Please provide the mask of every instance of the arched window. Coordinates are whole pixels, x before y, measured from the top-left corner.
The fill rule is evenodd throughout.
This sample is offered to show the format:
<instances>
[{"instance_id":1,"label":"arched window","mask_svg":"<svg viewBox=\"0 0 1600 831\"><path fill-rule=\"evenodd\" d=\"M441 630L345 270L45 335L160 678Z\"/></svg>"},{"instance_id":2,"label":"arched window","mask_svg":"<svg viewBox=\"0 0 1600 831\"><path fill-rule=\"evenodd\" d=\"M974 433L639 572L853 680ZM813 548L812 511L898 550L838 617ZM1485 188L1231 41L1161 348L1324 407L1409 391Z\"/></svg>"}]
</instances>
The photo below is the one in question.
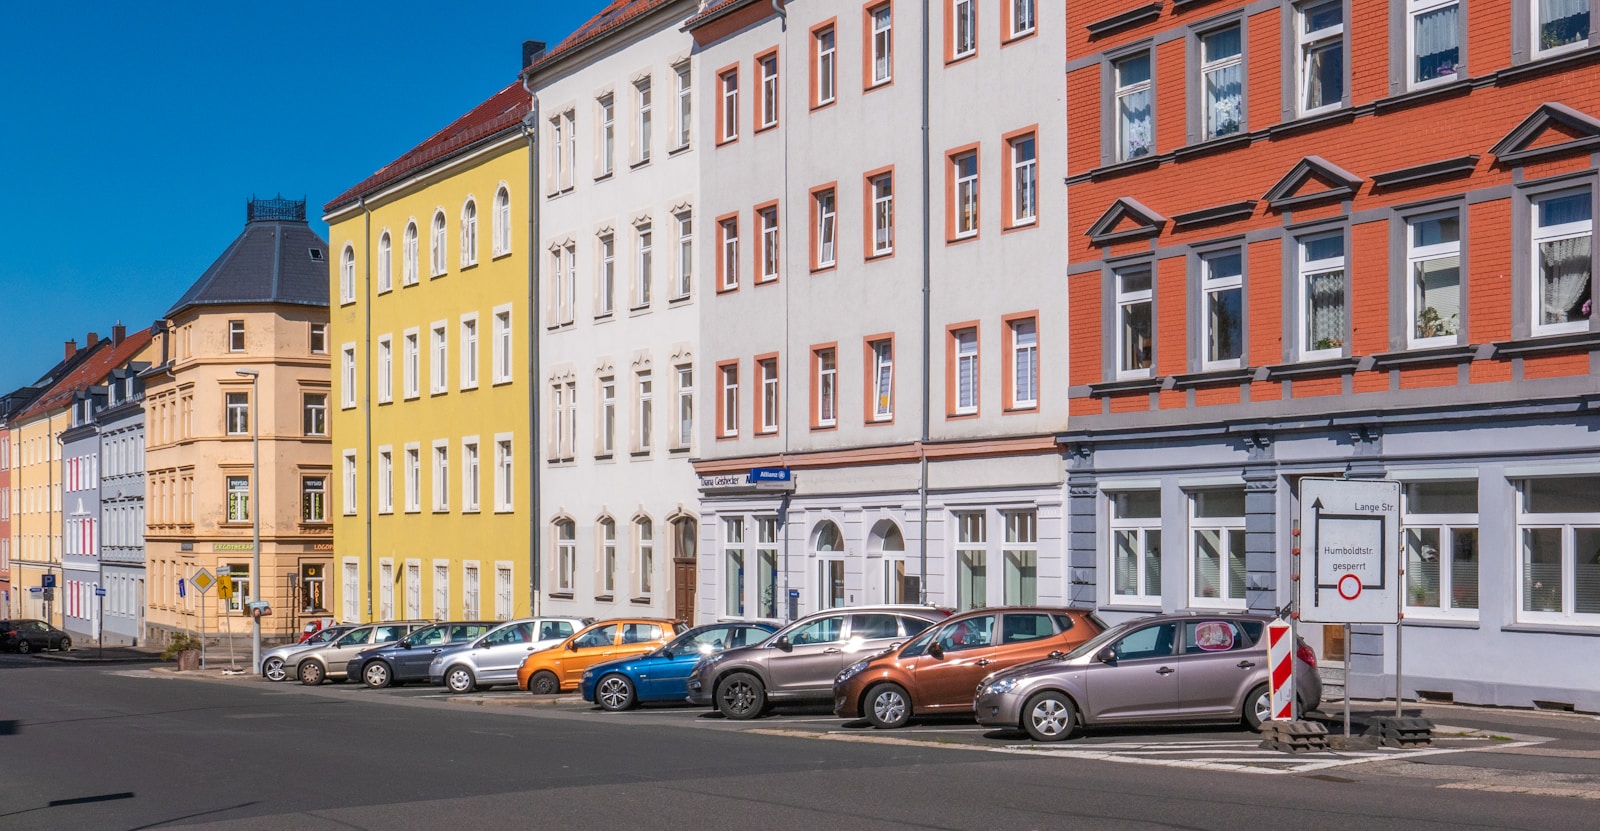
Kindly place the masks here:
<instances>
[{"instance_id":1,"label":"arched window","mask_svg":"<svg viewBox=\"0 0 1600 831\"><path fill-rule=\"evenodd\" d=\"M511 207L508 189L502 186L495 195L492 240L493 252L496 256L509 253L511 249Z\"/></svg>"},{"instance_id":2,"label":"arched window","mask_svg":"<svg viewBox=\"0 0 1600 831\"><path fill-rule=\"evenodd\" d=\"M355 273L354 252L352 247L346 246L343 251L341 258L340 275L340 293L341 301L346 303L353 302L355 298Z\"/></svg>"},{"instance_id":3,"label":"arched window","mask_svg":"<svg viewBox=\"0 0 1600 831\"><path fill-rule=\"evenodd\" d=\"M444 274L447 268L446 249L446 221L444 213L440 211L435 214L433 221L431 240L431 256L432 276L438 276Z\"/></svg>"},{"instance_id":4,"label":"arched window","mask_svg":"<svg viewBox=\"0 0 1600 831\"><path fill-rule=\"evenodd\" d=\"M559 593L572 593L574 589L574 574L576 554L576 545L575 522L570 519L558 519L554 523L556 546L556 575L555 590Z\"/></svg>"},{"instance_id":5,"label":"arched window","mask_svg":"<svg viewBox=\"0 0 1600 831\"><path fill-rule=\"evenodd\" d=\"M869 537L869 551L881 555L883 566L883 599L885 603L897 604L902 603L910 604L920 602L920 577L909 570L903 533L894 520L882 519L874 526Z\"/></svg>"},{"instance_id":6,"label":"arched window","mask_svg":"<svg viewBox=\"0 0 1600 831\"><path fill-rule=\"evenodd\" d=\"M418 281L419 260L418 255L418 230L415 222L409 222L405 231L403 254L403 273L402 277L403 285L415 285Z\"/></svg>"},{"instance_id":7,"label":"arched window","mask_svg":"<svg viewBox=\"0 0 1600 831\"><path fill-rule=\"evenodd\" d=\"M392 289L392 248L390 234L385 230L381 235L378 246L378 292L386 292Z\"/></svg>"},{"instance_id":8,"label":"arched window","mask_svg":"<svg viewBox=\"0 0 1600 831\"><path fill-rule=\"evenodd\" d=\"M460 234L460 263L463 267L475 264L477 259L476 212L475 202L469 198L464 205L462 210Z\"/></svg>"},{"instance_id":9,"label":"arched window","mask_svg":"<svg viewBox=\"0 0 1600 831\"><path fill-rule=\"evenodd\" d=\"M654 552L653 521L647 517L642 517L635 520L635 558L637 581L637 595L642 598L649 598L653 592Z\"/></svg>"},{"instance_id":10,"label":"arched window","mask_svg":"<svg viewBox=\"0 0 1600 831\"><path fill-rule=\"evenodd\" d=\"M846 605L844 548L841 531L835 522L825 520L818 524L813 534L813 551L818 563L819 608L838 608Z\"/></svg>"}]
</instances>

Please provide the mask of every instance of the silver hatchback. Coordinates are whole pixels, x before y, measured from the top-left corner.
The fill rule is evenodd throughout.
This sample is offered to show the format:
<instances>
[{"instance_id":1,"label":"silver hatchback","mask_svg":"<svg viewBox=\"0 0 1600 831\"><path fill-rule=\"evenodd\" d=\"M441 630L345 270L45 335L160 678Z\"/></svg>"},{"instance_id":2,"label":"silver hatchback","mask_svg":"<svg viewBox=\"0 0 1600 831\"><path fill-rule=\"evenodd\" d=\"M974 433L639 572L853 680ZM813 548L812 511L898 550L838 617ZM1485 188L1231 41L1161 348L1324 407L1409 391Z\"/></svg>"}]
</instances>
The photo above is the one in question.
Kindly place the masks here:
<instances>
[{"instance_id":1,"label":"silver hatchback","mask_svg":"<svg viewBox=\"0 0 1600 831\"><path fill-rule=\"evenodd\" d=\"M520 619L506 622L471 643L444 650L429 663L428 672L430 683L443 685L457 693L466 693L482 687L518 683L517 672L527 655L563 642L576 631L593 622L592 618L564 617L541 617Z\"/></svg>"}]
</instances>

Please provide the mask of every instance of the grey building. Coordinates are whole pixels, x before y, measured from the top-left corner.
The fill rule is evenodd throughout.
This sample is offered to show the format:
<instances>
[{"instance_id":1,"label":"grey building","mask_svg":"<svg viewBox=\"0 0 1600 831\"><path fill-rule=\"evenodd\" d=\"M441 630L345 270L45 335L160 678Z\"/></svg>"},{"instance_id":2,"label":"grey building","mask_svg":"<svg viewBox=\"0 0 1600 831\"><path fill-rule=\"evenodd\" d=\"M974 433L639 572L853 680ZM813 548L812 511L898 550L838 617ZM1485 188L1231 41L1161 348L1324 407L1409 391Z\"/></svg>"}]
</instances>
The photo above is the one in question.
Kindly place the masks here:
<instances>
[{"instance_id":1,"label":"grey building","mask_svg":"<svg viewBox=\"0 0 1600 831\"><path fill-rule=\"evenodd\" d=\"M146 367L141 363L114 371L107 383L105 408L96 415L99 428L101 533L99 550L100 583L107 591L103 608L103 642L108 645L136 645L144 641L146 574L144 539L145 517L145 446L144 386L138 374Z\"/></svg>"},{"instance_id":2,"label":"grey building","mask_svg":"<svg viewBox=\"0 0 1600 831\"><path fill-rule=\"evenodd\" d=\"M71 404L70 425L59 437L62 444L60 480L61 484L63 578L59 593L64 629L81 643L98 637L99 603L94 590L100 585L99 543L101 530L99 475L100 463L100 428L95 416L105 407L106 387L92 386L74 393Z\"/></svg>"}]
</instances>

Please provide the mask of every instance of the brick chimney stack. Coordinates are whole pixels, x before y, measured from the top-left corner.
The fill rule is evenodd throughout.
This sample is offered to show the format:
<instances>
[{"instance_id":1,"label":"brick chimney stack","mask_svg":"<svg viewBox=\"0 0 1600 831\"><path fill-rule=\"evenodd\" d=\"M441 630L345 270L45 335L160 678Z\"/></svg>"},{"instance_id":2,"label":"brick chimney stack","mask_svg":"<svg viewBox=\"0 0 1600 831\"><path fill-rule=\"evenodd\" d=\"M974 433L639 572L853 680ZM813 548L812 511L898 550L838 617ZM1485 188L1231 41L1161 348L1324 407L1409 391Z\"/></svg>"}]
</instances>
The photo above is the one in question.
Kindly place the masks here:
<instances>
[{"instance_id":1,"label":"brick chimney stack","mask_svg":"<svg viewBox=\"0 0 1600 831\"><path fill-rule=\"evenodd\" d=\"M69 359L75 355L78 349L76 339L68 339L64 345L64 359Z\"/></svg>"},{"instance_id":2,"label":"brick chimney stack","mask_svg":"<svg viewBox=\"0 0 1600 831\"><path fill-rule=\"evenodd\" d=\"M91 331L87 333L86 338L85 348L92 348L100 341L97 333Z\"/></svg>"},{"instance_id":3,"label":"brick chimney stack","mask_svg":"<svg viewBox=\"0 0 1600 831\"><path fill-rule=\"evenodd\" d=\"M113 326L112 333L112 341L114 346L120 345L125 340L126 334L126 327L119 322Z\"/></svg>"}]
</instances>

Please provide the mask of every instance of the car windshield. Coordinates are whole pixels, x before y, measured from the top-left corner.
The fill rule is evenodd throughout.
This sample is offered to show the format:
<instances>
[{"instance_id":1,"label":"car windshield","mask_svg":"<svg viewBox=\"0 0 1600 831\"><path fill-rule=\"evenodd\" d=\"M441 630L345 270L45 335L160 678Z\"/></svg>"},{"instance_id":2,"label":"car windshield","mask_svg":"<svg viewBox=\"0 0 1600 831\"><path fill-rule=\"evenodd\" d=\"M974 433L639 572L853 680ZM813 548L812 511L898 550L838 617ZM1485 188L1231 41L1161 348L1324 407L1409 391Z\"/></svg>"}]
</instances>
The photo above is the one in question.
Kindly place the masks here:
<instances>
[{"instance_id":1,"label":"car windshield","mask_svg":"<svg viewBox=\"0 0 1600 831\"><path fill-rule=\"evenodd\" d=\"M444 641L446 633L446 627L442 625L429 626L412 633L401 641L402 646L411 647L434 644Z\"/></svg>"},{"instance_id":2,"label":"car windshield","mask_svg":"<svg viewBox=\"0 0 1600 831\"><path fill-rule=\"evenodd\" d=\"M905 646L899 653L902 658L906 658L918 656L925 654L928 645L937 633L937 629L929 628Z\"/></svg>"},{"instance_id":3,"label":"car windshield","mask_svg":"<svg viewBox=\"0 0 1600 831\"><path fill-rule=\"evenodd\" d=\"M1127 634L1134 622L1128 622L1109 628L1065 654L1065 658L1072 659L1097 652L1108 644Z\"/></svg>"}]
</instances>

